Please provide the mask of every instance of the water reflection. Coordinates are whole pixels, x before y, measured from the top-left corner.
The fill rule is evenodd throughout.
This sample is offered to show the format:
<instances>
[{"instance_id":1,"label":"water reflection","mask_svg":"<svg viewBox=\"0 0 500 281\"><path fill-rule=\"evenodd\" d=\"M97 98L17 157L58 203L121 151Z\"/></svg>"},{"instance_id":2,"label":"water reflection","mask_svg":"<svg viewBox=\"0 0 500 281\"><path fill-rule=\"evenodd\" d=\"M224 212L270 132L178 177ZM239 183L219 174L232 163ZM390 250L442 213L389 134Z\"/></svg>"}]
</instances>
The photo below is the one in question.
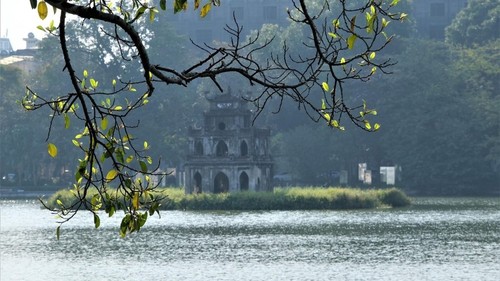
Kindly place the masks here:
<instances>
[{"instance_id":1,"label":"water reflection","mask_svg":"<svg viewBox=\"0 0 500 281\"><path fill-rule=\"evenodd\" d=\"M35 203L14 201L1 203L1 257L0 280L81 280L93 273L100 277L95 280L113 280L127 277L148 280L260 280L330 280L334 279L379 280L500 280L500 202L495 199L425 199L408 209L357 211L226 212L162 212L162 218L152 217L140 233L121 239L118 234L119 217L101 219L101 228L93 230L92 217L82 214L63 227L61 241L55 241L55 220Z\"/></svg>"}]
</instances>

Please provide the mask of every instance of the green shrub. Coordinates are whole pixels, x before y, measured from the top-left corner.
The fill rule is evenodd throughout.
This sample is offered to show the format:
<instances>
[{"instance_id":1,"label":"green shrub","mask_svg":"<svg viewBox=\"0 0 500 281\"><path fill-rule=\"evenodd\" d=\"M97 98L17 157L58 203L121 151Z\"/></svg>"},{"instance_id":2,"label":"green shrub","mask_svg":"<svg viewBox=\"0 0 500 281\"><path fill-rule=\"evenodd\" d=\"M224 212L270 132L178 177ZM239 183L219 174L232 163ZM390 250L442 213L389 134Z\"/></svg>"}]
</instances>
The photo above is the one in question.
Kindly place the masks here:
<instances>
[{"instance_id":1,"label":"green shrub","mask_svg":"<svg viewBox=\"0 0 500 281\"><path fill-rule=\"evenodd\" d=\"M392 189L380 190L378 191L378 195L381 202L392 207L402 207L407 206L411 204L411 201L409 197L404 193L398 189L394 188L390 188Z\"/></svg>"}]
</instances>

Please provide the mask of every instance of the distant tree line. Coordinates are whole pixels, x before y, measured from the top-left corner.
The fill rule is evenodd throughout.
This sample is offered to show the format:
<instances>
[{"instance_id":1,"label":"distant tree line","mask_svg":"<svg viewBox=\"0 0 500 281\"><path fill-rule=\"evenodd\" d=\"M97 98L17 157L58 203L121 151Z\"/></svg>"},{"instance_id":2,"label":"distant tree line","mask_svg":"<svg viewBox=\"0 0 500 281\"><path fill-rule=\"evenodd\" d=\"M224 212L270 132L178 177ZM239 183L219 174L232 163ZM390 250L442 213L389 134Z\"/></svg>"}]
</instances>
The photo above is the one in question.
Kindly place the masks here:
<instances>
[{"instance_id":1,"label":"distant tree line","mask_svg":"<svg viewBox=\"0 0 500 281\"><path fill-rule=\"evenodd\" d=\"M497 194L500 187L500 67L500 38L498 26L500 22L500 3L494 1L469 1L469 5L461 12L447 29L445 42L421 40L409 24L406 29L399 27L397 33L399 37L386 54L395 58L399 63L392 69L393 75L376 77L365 85L350 85L358 90L360 96L377 109L377 120L381 125L380 131L368 134L351 130L347 133L325 132L322 127L299 122L298 126L282 131L277 130L276 141L277 150L282 156L279 167L297 176L298 180L306 184L320 184L325 180L322 176L332 171L347 170L355 175L350 177L351 184L363 186L357 179L357 163L368 162L368 167L377 171L380 166L397 165L401 167L400 180L397 185L416 194L447 194L452 195Z\"/></svg>"}]
</instances>

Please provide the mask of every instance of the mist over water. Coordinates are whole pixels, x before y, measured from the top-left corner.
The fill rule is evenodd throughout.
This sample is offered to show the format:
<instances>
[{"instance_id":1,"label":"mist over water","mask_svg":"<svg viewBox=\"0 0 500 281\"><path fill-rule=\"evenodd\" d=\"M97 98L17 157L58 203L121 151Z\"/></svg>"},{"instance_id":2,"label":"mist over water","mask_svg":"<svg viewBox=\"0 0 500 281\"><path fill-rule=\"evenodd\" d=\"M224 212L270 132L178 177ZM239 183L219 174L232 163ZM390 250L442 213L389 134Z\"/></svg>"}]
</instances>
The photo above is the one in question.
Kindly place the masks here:
<instances>
[{"instance_id":1,"label":"mist over water","mask_svg":"<svg viewBox=\"0 0 500 281\"><path fill-rule=\"evenodd\" d=\"M135 279L146 280L417 280L499 280L500 274L500 198L479 199L471 198L449 199L419 199L411 208L388 210L333 211L215 212L186 212L176 211L162 212L162 217L151 217L142 230L123 239L118 235L119 216L101 220L101 228L93 229L92 216L82 213L62 228L60 241L55 240L55 221L50 212L41 209L35 201L1 201L1 239L0 280L83 280L91 278L97 280Z\"/></svg>"}]
</instances>

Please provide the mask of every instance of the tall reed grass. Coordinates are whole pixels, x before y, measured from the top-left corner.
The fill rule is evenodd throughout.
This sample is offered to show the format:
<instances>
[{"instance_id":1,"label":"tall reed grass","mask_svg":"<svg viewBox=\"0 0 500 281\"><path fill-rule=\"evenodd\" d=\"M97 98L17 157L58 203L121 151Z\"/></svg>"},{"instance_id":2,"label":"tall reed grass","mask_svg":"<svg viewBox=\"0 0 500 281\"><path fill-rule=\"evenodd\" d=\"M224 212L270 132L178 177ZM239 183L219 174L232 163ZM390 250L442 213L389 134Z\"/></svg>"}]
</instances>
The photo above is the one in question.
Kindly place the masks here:
<instances>
[{"instance_id":1,"label":"tall reed grass","mask_svg":"<svg viewBox=\"0 0 500 281\"><path fill-rule=\"evenodd\" d=\"M157 190L157 195L165 198L159 208L165 210L321 210L377 208L384 207L403 207L411 204L409 197L403 192L397 188L364 190L351 188L338 188L334 187L324 188L312 187L304 188L295 187L291 188L277 188L272 192L248 192L213 194L204 193L184 195L184 190L180 188L162 188ZM69 206L77 200L70 190L60 190L48 199L46 203L50 207L57 207L57 200L61 201L65 206ZM94 193L90 191L86 198L90 200Z\"/></svg>"}]
</instances>

